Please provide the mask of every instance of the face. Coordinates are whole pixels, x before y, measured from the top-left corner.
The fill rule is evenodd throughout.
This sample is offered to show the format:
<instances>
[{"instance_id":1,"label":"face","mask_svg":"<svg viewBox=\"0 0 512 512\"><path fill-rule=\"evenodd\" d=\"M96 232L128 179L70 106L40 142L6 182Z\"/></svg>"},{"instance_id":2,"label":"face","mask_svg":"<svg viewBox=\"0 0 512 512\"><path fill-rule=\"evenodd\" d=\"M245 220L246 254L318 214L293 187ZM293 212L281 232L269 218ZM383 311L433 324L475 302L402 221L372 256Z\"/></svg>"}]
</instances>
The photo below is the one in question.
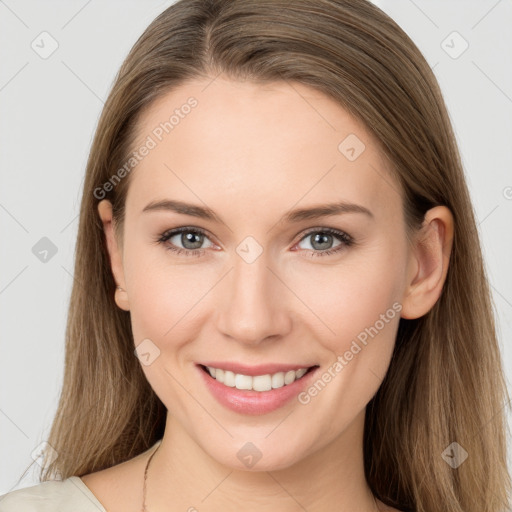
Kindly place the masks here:
<instances>
[{"instance_id":1,"label":"face","mask_svg":"<svg viewBox=\"0 0 512 512\"><path fill-rule=\"evenodd\" d=\"M135 344L146 354L142 367L150 384L178 424L208 455L228 466L248 469L236 453L250 441L263 455L257 469L276 469L290 466L334 442L363 418L365 407L377 391L390 363L399 321L401 305L412 268L398 185L390 174L376 142L363 125L332 100L305 85L278 82L267 85L218 79L186 83L153 104L140 120L136 148L152 146L133 170L127 196L123 243L115 278L127 293L117 303L130 311ZM329 213L308 210L342 202L345 206ZM216 367L217 382L201 365ZM195 106L184 107L190 97L195 98ZM302 377L292 369L309 369Z\"/></svg>"}]
</instances>

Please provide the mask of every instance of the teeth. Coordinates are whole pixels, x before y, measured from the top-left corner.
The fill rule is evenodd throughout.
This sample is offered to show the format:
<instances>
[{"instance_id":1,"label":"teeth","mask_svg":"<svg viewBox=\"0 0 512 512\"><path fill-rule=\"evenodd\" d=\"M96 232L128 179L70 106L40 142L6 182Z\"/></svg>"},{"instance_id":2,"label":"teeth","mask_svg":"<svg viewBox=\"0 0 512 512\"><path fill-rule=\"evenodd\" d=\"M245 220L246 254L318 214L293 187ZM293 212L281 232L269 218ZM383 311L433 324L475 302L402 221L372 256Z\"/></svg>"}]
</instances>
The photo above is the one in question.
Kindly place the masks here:
<instances>
[{"instance_id":1,"label":"teeth","mask_svg":"<svg viewBox=\"0 0 512 512\"><path fill-rule=\"evenodd\" d=\"M284 386L284 372L280 372L273 375L272 374L271 380L271 384L272 388L279 388Z\"/></svg>"},{"instance_id":2,"label":"teeth","mask_svg":"<svg viewBox=\"0 0 512 512\"><path fill-rule=\"evenodd\" d=\"M237 389L244 390L251 390L252 388L252 377L243 375L241 374L236 374L235 377L235 386Z\"/></svg>"},{"instance_id":3,"label":"teeth","mask_svg":"<svg viewBox=\"0 0 512 512\"><path fill-rule=\"evenodd\" d=\"M250 376L239 374L234 374L233 372L208 366L207 368L211 376L218 381L229 387L235 387L241 390L268 391L272 389L276 389L292 383L303 376L307 372L307 368L302 368L296 371L280 372L270 375L270 374L254 376Z\"/></svg>"},{"instance_id":4,"label":"teeth","mask_svg":"<svg viewBox=\"0 0 512 512\"><path fill-rule=\"evenodd\" d=\"M233 372L229 371L225 371L224 373L223 380L222 382L227 386L230 387L235 387L235 375Z\"/></svg>"}]
</instances>

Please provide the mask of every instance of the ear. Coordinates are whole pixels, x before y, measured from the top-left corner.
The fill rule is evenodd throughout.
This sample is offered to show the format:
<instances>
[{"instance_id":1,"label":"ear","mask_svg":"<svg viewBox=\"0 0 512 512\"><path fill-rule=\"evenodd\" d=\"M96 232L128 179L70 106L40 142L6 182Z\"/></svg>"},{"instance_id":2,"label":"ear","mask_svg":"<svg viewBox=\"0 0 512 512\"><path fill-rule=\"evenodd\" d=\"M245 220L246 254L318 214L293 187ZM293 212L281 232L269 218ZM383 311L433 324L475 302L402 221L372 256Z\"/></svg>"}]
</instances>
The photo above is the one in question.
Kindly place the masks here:
<instances>
[{"instance_id":1,"label":"ear","mask_svg":"<svg viewBox=\"0 0 512 512\"><path fill-rule=\"evenodd\" d=\"M108 200L104 199L99 202L98 207L98 212L103 225L111 267L116 284L124 290L116 289L115 296L115 300L118 307L129 312L129 306L128 295L126 291L122 258L122 249L119 245L117 237L115 236L114 227L112 216L112 203Z\"/></svg>"},{"instance_id":2,"label":"ear","mask_svg":"<svg viewBox=\"0 0 512 512\"><path fill-rule=\"evenodd\" d=\"M437 206L427 211L422 226L416 236L409 263L409 274L407 278L407 285L402 302L401 318L414 319L425 315L435 304L440 297L447 274L453 240L453 215L447 206Z\"/></svg>"}]
</instances>

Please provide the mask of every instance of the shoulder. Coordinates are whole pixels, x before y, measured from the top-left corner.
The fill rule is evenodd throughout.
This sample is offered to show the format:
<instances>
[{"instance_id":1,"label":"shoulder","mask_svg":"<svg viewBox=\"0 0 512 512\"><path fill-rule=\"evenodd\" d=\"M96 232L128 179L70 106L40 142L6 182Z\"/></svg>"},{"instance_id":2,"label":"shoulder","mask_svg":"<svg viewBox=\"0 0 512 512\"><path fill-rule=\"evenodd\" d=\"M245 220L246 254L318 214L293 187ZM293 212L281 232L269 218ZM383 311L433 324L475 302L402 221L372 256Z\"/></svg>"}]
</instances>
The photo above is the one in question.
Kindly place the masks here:
<instances>
[{"instance_id":1,"label":"shoulder","mask_svg":"<svg viewBox=\"0 0 512 512\"><path fill-rule=\"evenodd\" d=\"M104 508L96 497L78 476L73 476L61 481L46 481L30 487L15 490L0 496L0 512L53 512L57 510L61 512L106 512Z\"/></svg>"}]
</instances>

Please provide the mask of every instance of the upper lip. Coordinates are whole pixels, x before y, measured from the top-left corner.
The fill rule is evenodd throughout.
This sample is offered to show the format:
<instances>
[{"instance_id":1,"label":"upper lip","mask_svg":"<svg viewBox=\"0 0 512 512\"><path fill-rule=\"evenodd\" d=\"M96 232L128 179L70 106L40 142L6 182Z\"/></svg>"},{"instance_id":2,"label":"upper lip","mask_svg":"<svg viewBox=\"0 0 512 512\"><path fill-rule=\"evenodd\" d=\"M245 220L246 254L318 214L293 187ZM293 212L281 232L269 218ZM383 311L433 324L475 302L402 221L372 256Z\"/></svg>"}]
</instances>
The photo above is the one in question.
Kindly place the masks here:
<instances>
[{"instance_id":1,"label":"upper lip","mask_svg":"<svg viewBox=\"0 0 512 512\"><path fill-rule=\"evenodd\" d=\"M210 361L198 363L201 365L231 371L236 374L240 374L250 376L273 374L280 372L285 372L304 368L308 369L312 366L316 366L318 365L300 364L285 364L273 363L250 366L235 362L223 361Z\"/></svg>"}]
</instances>

